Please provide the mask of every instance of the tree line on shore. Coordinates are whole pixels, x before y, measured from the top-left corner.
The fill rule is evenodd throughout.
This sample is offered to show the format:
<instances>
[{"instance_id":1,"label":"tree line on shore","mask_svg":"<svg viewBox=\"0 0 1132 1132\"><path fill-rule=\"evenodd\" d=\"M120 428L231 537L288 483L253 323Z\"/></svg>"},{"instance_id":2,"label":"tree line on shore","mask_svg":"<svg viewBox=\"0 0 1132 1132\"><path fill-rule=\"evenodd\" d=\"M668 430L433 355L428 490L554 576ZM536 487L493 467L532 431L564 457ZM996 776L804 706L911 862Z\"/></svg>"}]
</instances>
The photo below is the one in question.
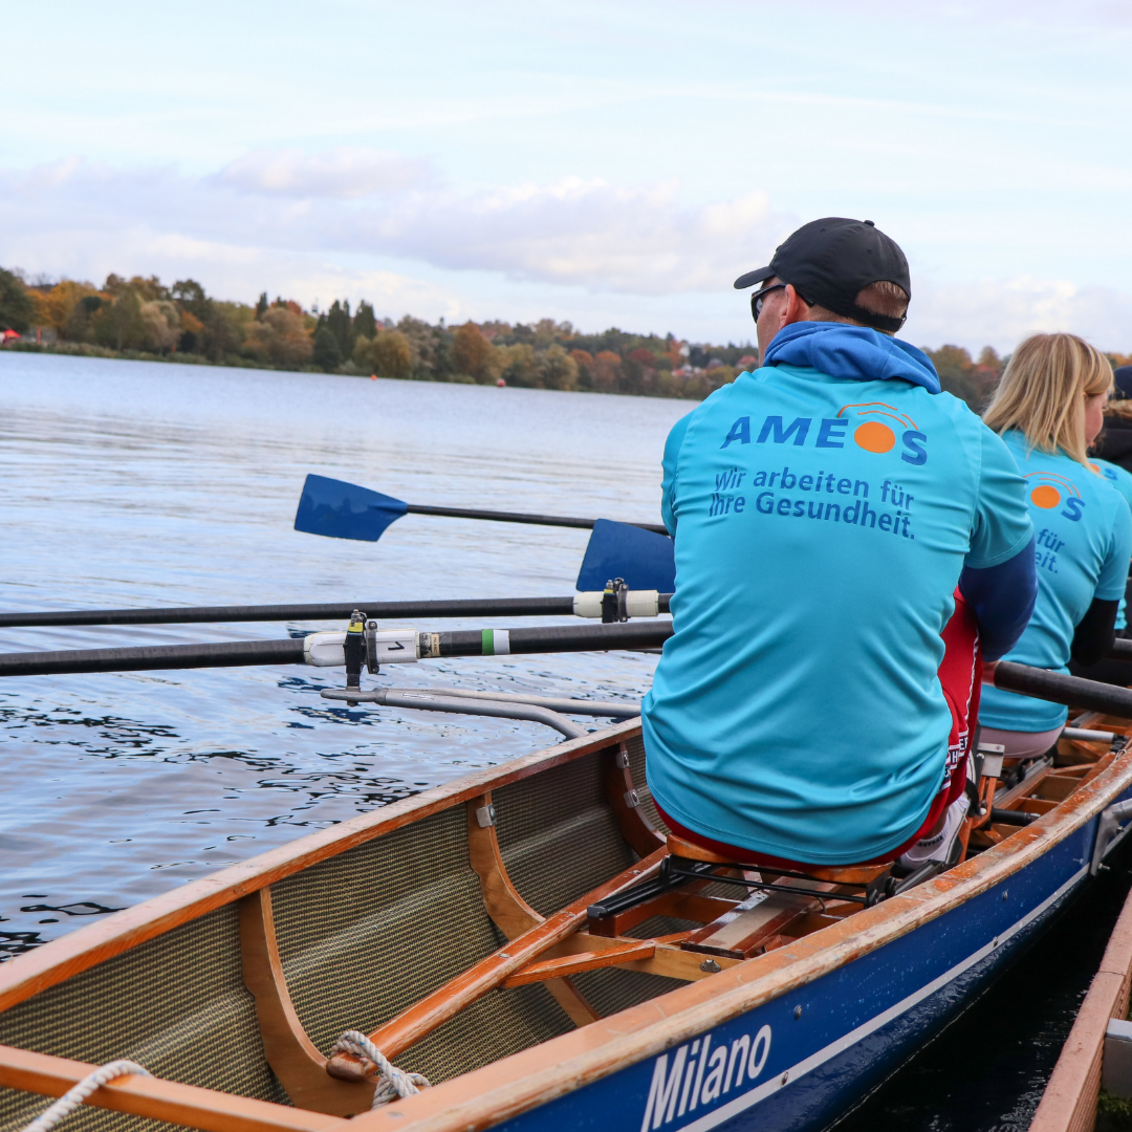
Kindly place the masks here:
<instances>
[{"instance_id":1,"label":"tree line on shore","mask_svg":"<svg viewBox=\"0 0 1132 1132\"><path fill-rule=\"evenodd\" d=\"M596 334L581 333L569 323L543 319L532 325L493 321L450 327L405 315L398 321L379 317L364 299L352 312L348 301L335 300L325 312L306 311L296 302L262 294L255 305L213 299L196 280L180 280L167 287L156 276L125 278L112 273L101 286L70 280L28 280L20 271L0 269L0 333L9 330L24 337L8 339L8 348L409 379L645 395L700 400L758 362L753 344L693 344L668 336L631 334L615 328ZM975 361L965 348L947 344L929 353L946 389L981 410L997 383L1005 361L988 345ZM1114 364L1124 364L1127 359L1113 354Z\"/></svg>"}]
</instances>

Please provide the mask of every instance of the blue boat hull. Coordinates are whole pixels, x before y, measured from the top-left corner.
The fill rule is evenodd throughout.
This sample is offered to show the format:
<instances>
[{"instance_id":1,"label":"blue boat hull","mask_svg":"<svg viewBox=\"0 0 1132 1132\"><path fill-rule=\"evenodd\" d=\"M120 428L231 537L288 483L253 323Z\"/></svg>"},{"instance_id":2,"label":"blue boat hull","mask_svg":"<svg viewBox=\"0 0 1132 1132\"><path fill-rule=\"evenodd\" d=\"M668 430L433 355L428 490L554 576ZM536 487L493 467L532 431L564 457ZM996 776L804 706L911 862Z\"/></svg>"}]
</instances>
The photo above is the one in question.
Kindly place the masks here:
<instances>
[{"instance_id":1,"label":"blue boat hull","mask_svg":"<svg viewBox=\"0 0 1132 1132\"><path fill-rule=\"evenodd\" d=\"M763 1004L684 1043L527 1112L499 1126L507 1132L530 1132L552 1128L634 1132L668 1132L716 1129L794 1132L822 1128L848 1109L916 1050L1002 969L1086 881L1098 823L1095 816L1060 843L981 894L798 989Z\"/></svg>"}]
</instances>

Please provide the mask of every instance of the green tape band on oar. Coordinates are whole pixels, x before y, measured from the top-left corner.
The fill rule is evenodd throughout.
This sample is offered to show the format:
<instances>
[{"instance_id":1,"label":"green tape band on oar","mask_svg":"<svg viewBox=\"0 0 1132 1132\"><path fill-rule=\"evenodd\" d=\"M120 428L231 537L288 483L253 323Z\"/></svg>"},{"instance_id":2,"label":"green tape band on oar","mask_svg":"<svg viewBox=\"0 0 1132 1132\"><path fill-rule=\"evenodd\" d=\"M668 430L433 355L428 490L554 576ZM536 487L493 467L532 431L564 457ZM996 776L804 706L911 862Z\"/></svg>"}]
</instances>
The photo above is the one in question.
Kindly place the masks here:
<instances>
[{"instance_id":1,"label":"green tape band on oar","mask_svg":"<svg viewBox=\"0 0 1132 1132\"><path fill-rule=\"evenodd\" d=\"M323 536L376 542L391 524L406 513L434 515L469 519L586 529L592 529L597 521L592 519L411 504L369 489L324 476L309 474L305 481L294 524L296 530ZM653 524L625 524L661 534L666 534L664 526Z\"/></svg>"}]
</instances>

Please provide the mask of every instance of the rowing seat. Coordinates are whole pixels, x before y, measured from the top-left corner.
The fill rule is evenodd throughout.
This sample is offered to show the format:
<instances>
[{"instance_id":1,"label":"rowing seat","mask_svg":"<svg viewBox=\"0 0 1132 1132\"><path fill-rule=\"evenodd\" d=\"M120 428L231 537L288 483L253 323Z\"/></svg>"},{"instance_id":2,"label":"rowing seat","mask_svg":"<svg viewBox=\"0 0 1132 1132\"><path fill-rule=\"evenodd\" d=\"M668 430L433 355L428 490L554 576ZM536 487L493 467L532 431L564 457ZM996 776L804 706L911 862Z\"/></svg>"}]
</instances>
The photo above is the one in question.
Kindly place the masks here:
<instances>
[{"instance_id":1,"label":"rowing seat","mask_svg":"<svg viewBox=\"0 0 1132 1132\"><path fill-rule=\"evenodd\" d=\"M867 885L887 871L891 865L875 865L822 866L808 865L792 870L826 883L854 885ZM672 857L740 868L744 867L765 868L754 861L737 861L731 856L721 855L674 834L669 834L667 838L667 848Z\"/></svg>"}]
</instances>

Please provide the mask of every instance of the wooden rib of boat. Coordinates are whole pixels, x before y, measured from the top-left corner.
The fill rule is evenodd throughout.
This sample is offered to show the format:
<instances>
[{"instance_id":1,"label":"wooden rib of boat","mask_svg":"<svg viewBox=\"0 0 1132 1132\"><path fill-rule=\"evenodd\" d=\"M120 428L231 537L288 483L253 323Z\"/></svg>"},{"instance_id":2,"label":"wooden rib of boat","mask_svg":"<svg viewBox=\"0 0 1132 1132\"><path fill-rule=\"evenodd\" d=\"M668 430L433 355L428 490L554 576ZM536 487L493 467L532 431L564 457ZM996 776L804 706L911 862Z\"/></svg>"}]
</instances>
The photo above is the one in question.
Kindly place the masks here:
<instances>
[{"instance_id":1,"label":"wooden rib of boat","mask_svg":"<svg viewBox=\"0 0 1132 1132\"><path fill-rule=\"evenodd\" d=\"M1132 980L1132 898L1130 894L1115 926L1102 959L1052 1073L1028 1132L1091 1132L1095 1125L1102 1077L1102 1060L1106 1031L1111 1018L1127 1018Z\"/></svg>"},{"instance_id":2,"label":"wooden rib of boat","mask_svg":"<svg viewBox=\"0 0 1132 1132\"><path fill-rule=\"evenodd\" d=\"M951 870L875 903L887 878L827 869L793 878L672 857L647 790L639 721L628 722L478 773L317 833L63 936L0 967L0 1127L18 1129L98 1064L130 1057L154 1077L127 1076L98 1089L72 1121L85 1132L150 1130L164 1123L222 1132L332 1132L337 1129L439 1132L473 1129L597 1128L638 1132L719 1128L799 1129L820 1126L870 1089L962 1005L1094 872L1113 832L1105 811L1132 793L1132 753L1122 743L1132 726L1089 714L1075 723L1120 733L1116 742L1062 741L1058 759L994 798L981 828L970 832L968 859ZM374 1086L366 1064L350 1054L326 1055L346 1030L362 1030L401 1068L426 1074L435 1086L370 1112ZM661 891L631 907L618 894L648 882Z\"/></svg>"}]
</instances>

